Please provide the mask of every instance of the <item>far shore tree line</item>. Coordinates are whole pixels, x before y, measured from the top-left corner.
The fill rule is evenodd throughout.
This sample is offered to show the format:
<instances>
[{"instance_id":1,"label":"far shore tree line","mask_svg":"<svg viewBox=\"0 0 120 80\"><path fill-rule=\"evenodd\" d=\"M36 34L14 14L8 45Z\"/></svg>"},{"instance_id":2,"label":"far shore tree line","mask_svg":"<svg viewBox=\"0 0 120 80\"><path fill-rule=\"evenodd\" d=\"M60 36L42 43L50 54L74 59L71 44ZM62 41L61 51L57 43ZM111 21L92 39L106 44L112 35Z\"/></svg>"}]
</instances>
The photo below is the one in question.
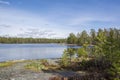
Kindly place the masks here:
<instances>
[{"instance_id":1,"label":"far shore tree line","mask_svg":"<svg viewBox=\"0 0 120 80\"><path fill-rule=\"evenodd\" d=\"M55 39L41 38L24 38L10 37L0 37L0 43L11 43L9 44L18 43L64 43L65 41L65 39Z\"/></svg>"},{"instance_id":2,"label":"far shore tree line","mask_svg":"<svg viewBox=\"0 0 120 80\"><path fill-rule=\"evenodd\" d=\"M81 46L86 43L88 43L90 45L95 45L97 40L96 39L102 31L104 33L106 37L112 37L112 35L116 38L118 38L120 35L120 29L113 28L115 29L111 28L110 29L106 29L102 30L103 29L98 29L97 33L94 29L91 29L90 32L89 34L86 30L85 32L85 30L79 33L78 32L76 36L74 33L70 33L68 37L63 39L58 39L52 38L54 39L50 38L31 38L33 37L29 38L25 38L13 37L4 37L0 36L0 43L61 43L72 44L76 44L80 46Z\"/></svg>"}]
</instances>

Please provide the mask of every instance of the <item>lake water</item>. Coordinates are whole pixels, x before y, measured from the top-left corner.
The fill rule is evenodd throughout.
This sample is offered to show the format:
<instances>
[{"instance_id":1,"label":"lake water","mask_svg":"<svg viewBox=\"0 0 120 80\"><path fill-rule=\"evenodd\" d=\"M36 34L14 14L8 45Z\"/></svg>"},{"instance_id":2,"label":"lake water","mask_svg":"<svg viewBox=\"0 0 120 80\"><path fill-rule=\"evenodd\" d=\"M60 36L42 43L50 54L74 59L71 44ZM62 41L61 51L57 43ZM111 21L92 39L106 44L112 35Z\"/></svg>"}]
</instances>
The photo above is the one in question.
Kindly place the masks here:
<instances>
[{"instance_id":1,"label":"lake water","mask_svg":"<svg viewBox=\"0 0 120 80\"><path fill-rule=\"evenodd\" d=\"M36 59L51 58L60 58L62 56L64 49L71 47L71 46L70 46L58 44L0 44L0 61L12 60L27 59ZM73 47L77 48L79 46L72 46Z\"/></svg>"}]
</instances>

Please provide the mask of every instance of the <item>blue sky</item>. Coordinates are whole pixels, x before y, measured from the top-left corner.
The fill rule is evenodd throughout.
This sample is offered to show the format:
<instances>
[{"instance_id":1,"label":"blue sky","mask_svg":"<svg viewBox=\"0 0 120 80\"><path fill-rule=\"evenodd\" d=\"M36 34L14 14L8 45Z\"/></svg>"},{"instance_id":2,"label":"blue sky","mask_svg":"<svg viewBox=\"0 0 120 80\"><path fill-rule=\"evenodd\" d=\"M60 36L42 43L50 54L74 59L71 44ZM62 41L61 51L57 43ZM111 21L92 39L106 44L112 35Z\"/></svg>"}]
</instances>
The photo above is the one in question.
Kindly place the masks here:
<instances>
[{"instance_id":1,"label":"blue sky","mask_svg":"<svg viewBox=\"0 0 120 80\"><path fill-rule=\"evenodd\" d=\"M69 33L73 32L74 33L80 32L84 30L89 31L90 29L94 29L96 30L99 28L116 28L120 29L120 0L0 0L0 36L22 37L40 37L51 38L63 38L67 37Z\"/></svg>"}]
</instances>

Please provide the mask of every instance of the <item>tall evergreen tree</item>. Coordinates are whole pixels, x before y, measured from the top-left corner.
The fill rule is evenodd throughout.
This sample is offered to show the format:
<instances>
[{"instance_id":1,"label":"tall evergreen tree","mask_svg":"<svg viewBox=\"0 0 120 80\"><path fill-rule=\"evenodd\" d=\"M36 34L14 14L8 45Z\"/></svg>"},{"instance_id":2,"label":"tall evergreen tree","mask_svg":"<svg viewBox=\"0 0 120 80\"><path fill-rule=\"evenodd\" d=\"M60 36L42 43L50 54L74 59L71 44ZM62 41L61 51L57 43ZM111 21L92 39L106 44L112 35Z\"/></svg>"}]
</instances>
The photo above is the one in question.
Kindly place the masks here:
<instances>
[{"instance_id":1,"label":"tall evergreen tree","mask_svg":"<svg viewBox=\"0 0 120 80\"><path fill-rule=\"evenodd\" d=\"M67 43L70 44L76 44L77 42L77 37L72 33L70 33L68 38L67 39Z\"/></svg>"}]
</instances>

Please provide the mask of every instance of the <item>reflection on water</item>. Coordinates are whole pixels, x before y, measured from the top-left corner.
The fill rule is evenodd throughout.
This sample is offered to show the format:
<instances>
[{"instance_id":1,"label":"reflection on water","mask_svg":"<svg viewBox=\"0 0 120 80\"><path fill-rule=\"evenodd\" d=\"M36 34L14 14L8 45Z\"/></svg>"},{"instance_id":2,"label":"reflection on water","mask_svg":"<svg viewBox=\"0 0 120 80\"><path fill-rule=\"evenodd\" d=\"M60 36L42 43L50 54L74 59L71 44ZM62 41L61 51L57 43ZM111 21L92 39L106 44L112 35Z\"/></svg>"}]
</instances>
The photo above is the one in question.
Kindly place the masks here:
<instances>
[{"instance_id":1,"label":"reflection on water","mask_svg":"<svg viewBox=\"0 0 120 80\"><path fill-rule=\"evenodd\" d=\"M35 59L50 58L60 58L64 50L64 49L72 47L74 47L76 46L71 46L56 44L0 44L0 61L10 60L23 59ZM77 48L77 45L76 47Z\"/></svg>"}]
</instances>

